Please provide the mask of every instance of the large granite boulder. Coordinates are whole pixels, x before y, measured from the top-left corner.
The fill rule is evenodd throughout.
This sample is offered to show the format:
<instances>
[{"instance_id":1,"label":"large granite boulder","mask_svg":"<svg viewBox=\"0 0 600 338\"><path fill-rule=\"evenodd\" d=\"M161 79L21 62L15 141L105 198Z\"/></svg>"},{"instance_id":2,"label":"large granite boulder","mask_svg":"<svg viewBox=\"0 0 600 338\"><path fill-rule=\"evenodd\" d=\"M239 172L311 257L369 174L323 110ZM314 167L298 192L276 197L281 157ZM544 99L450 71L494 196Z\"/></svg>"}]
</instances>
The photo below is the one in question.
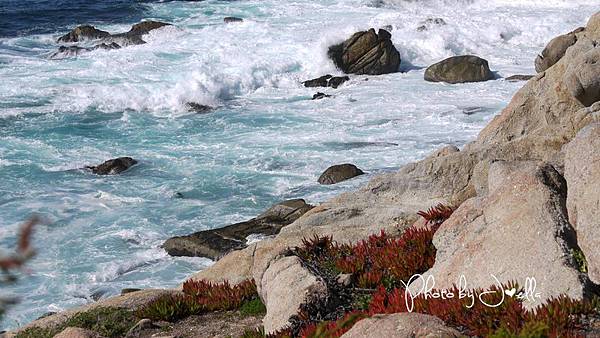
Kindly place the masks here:
<instances>
[{"instance_id":1,"label":"large granite boulder","mask_svg":"<svg viewBox=\"0 0 600 338\"><path fill-rule=\"evenodd\" d=\"M318 183L325 185L329 185L338 183L364 174L364 172L353 164L342 164L336 165L330 167L323 172L318 179Z\"/></svg>"},{"instance_id":2,"label":"large granite boulder","mask_svg":"<svg viewBox=\"0 0 600 338\"><path fill-rule=\"evenodd\" d=\"M568 89L572 96L585 106L590 106L594 103L600 101L600 47L595 47L579 57L572 63L570 63L566 71L564 80Z\"/></svg>"},{"instance_id":3,"label":"large granite boulder","mask_svg":"<svg viewBox=\"0 0 600 338\"><path fill-rule=\"evenodd\" d=\"M444 82L453 84L471 82L480 82L494 79L494 74L490 69L487 61L479 57L470 55L460 56L451 57L428 67L425 72L424 77L426 81L435 82Z\"/></svg>"},{"instance_id":4,"label":"large granite boulder","mask_svg":"<svg viewBox=\"0 0 600 338\"><path fill-rule=\"evenodd\" d=\"M162 246L171 256L193 256L206 257L215 260L234 250L242 249L247 246L247 237L251 235L263 235L268 236L277 234L283 226L290 224L312 208L313 207L301 199L295 199L276 204L260 215L248 221L238 223L217 229L202 231L189 235L170 238Z\"/></svg>"},{"instance_id":5,"label":"large granite boulder","mask_svg":"<svg viewBox=\"0 0 600 338\"><path fill-rule=\"evenodd\" d=\"M565 146L565 178L567 182L568 190L567 204L569 220L576 231L579 245L587 260L589 277L595 284L600 284L600 123L594 123L580 131L572 141Z\"/></svg>"},{"instance_id":6,"label":"large granite boulder","mask_svg":"<svg viewBox=\"0 0 600 338\"><path fill-rule=\"evenodd\" d=\"M87 40L94 40L108 38L111 34L108 32L97 29L90 25L82 25L77 27L68 33L59 38L56 42L64 42L66 43L79 42Z\"/></svg>"},{"instance_id":7,"label":"large granite boulder","mask_svg":"<svg viewBox=\"0 0 600 338\"><path fill-rule=\"evenodd\" d=\"M94 166L87 166L86 169L90 169L94 174L101 175L114 175L122 173L130 168L134 165L138 163L138 161L130 157L121 157L106 161L100 165Z\"/></svg>"},{"instance_id":8,"label":"large granite boulder","mask_svg":"<svg viewBox=\"0 0 600 338\"><path fill-rule=\"evenodd\" d=\"M448 220L444 222L436 233L433 242L437 250L436 261L433 267L423 275L424 280L433 276L436 289L447 289L459 284L461 276L465 277L468 289L481 288L488 290L490 286L514 281L525 288L528 278L534 278L536 282L535 294L539 293L539 297L532 297L523 304L528 308L535 308L554 296L566 295L574 299L580 299L589 294L591 285L586 275L579 272L577 264L572 255L577 245L573 230L568 221L565 207L567 187L563 177L550 165L542 162L526 161L506 162L500 161L492 164L489 170L487 195L470 199L463 203ZM421 291L423 286L422 280L418 280L409 286L414 296Z\"/></svg>"},{"instance_id":9,"label":"large granite boulder","mask_svg":"<svg viewBox=\"0 0 600 338\"><path fill-rule=\"evenodd\" d=\"M290 325L289 320L300 311L302 305L320 301L325 299L328 295L328 291L326 283L320 278L315 276L303 266L301 260L295 256L291 256L281 258L273 262L264 273L261 283L263 287L261 295L267 310L267 312L263 320L263 324L266 334L273 333Z\"/></svg>"},{"instance_id":10,"label":"large granite boulder","mask_svg":"<svg viewBox=\"0 0 600 338\"><path fill-rule=\"evenodd\" d=\"M436 317L424 314L416 313L395 313L397 314L375 315L369 318L363 319L358 322L347 332L341 338L385 337L388 338L404 338L409 337L432 338L453 338L464 337L461 333L456 330L445 325L443 321Z\"/></svg>"},{"instance_id":11,"label":"large granite boulder","mask_svg":"<svg viewBox=\"0 0 600 338\"><path fill-rule=\"evenodd\" d=\"M391 40L391 35L388 31L381 29L376 33L374 28L369 29L371 30L358 32L353 35L343 43L331 46L328 51L328 55L333 61L335 65L345 73L376 75L397 72L400 65L400 55L394 46Z\"/></svg>"},{"instance_id":12,"label":"large granite boulder","mask_svg":"<svg viewBox=\"0 0 600 338\"><path fill-rule=\"evenodd\" d=\"M537 56L535 62L535 68L538 73L543 72L558 62L565 54L567 49L573 45L577 42L577 33L578 33L584 30L584 28L579 28L572 32L554 38L549 42L540 55Z\"/></svg>"}]
</instances>

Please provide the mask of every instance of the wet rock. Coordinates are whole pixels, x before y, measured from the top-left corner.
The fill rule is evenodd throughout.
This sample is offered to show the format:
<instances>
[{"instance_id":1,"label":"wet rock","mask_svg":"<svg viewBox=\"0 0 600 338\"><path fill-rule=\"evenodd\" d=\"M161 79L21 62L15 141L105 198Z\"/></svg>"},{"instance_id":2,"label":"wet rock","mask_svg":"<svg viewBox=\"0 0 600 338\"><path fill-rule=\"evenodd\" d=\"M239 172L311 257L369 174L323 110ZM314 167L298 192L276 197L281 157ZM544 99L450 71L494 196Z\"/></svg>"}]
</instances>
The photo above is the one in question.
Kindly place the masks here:
<instances>
[{"instance_id":1,"label":"wet rock","mask_svg":"<svg viewBox=\"0 0 600 338\"><path fill-rule=\"evenodd\" d=\"M121 173L125 171L134 165L138 163L136 160L130 157L119 157L121 158L112 159L105 162L97 166L87 166L86 169L90 169L94 174L101 175L115 175Z\"/></svg>"},{"instance_id":2,"label":"wet rock","mask_svg":"<svg viewBox=\"0 0 600 338\"><path fill-rule=\"evenodd\" d=\"M553 38L544 49L540 55L538 55L535 61L535 68L538 73L540 73L546 70L558 62L565 54L567 49L573 45L577 42L577 33L583 32L584 28L579 28L574 31L554 38Z\"/></svg>"},{"instance_id":3,"label":"wet rock","mask_svg":"<svg viewBox=\"0 0 600 338\"><path fill-rule=\"evenodd\" d=\"M205 114L210 113L214 111L214 108L209 106L200 104L195 102L189 102L185 104L186 107L189 112L194 112L200 114Z\"/></svg>"},{"instance_id":4,"label":"wet rock","mask_svg":"<svg viewBox=\"0 0 600 338\"><path fill-rule=\"evenodd\" d=\"M416 313L396 313L398 314L376 315L359 321L347 332L341 338L383 337L392 338L420 337L439 338L456 338L465 336L455 329L449 327L440 319L436 317L424 314Z\"/></svg>"},{"instance_id":5,"label":"wet rock","mask_svg":"<svg viewBox=\"0 0 600 338\"><path fill-rule=\"evenodd\" d=\"M571 95L585 106L588 107L594 103L600 101L600 47L596 47L582 55L569 65L565 73L564 81Z\"/></svg>"},{"instance_id":6,"label":"wet rock","mask_svg":"<svg viewBox=\"0 0 600 338\"><path fill-rule=\"evenodd\" d=\"M190 235L170 238L162 246L171 256L194 256L205 257L216 260L233 250L241 249L247 247L246 238L252 234L273 235L279 233L282 227L293 222L313 207L301 199L290 200L274 205L262 214L248 221L234 224L218 229L202 231Z\"/></svg>"},{"instance_id":7,"label":"wet rock","mask_svg":"<svg viewBox=\"0 0 600 338\"><path fill-rule=\"evenodd\" d=\"M457 56L449 58L428 67L425 72L425 80L432 82L444 82L454 84L459 83L487 81L494 79L494 75L490 69L487 61L476 56L466 55L468 56Z\"/></svg>"},{"instance_id":8,"label":"wet rock","mask_svg":"<svg viewBox=\"0 0 600 338\"><path fill-rule=\"evenodd\" d=\"M242 22L245 21L241 18L235 17L225 17L224 19L224 23L235 23Z\"/></svg>"},{"instance_id":9,"label":"wet rock","mask_svg":"<svg viewBox=\"0 0 600 338\"><path fill-rule=\"evenodd\" d=\"M353 164L343 164L330 167L322 173L317 182L324 185L329 185L338 183L352 178L364 174L364 172Z\"/></svg>"},{"instance_id":10,"label":"wet rock","mask_svg":"<svg viewBox=\"0 0 600 338\"><path fill-rule=\"evenodd\" d=\"M321 77L310 80L304 81L303 84L306 87L331 87L335 89L345 82L351 79L347 76L335 77L329 74Z\"/></svg>"},{"instance_id":11,"label":"wet rock","mask_svg":"<svg viewBox=\"0 0 600 338\"><path fill-rule=\"evenodd\" d=\"M513 75L511 76L506 78L506 81L512 82L527 81L535 77L535 75Z\"/></svg>"},{"instance_id":12,"label":"wet rock","mask_svg":"<svg viewBox=\"0 0 600 338\"><path fill-rule=\"evenodd\" d=\"M102 43L95 46L91 49L98 49L109 50L120 49L121 47L120 45L114 42L110 42L112 43Z\"/></svg>"},{"instance_id":13,"label":"wet rock","mask_svg":"<svg viewBox=\"0 0 600 338\"><path fill-rule=\"evenodd\" d=\"M420 23L420 25L417 29L417 31L421 32L425 31L434 26L445 26L446 24L445 20L441 18L429 18Z\"/></svg>"},{"instance_id":14,"label":"wet rock","mask_svg":"<svg viewBox=\"0 0 600 338\"><path fill-rule=\"evenodd\" d=\"M105 31L100 30L90 25L83 25L77 27L70 32L63 36L58 39L57 42L64 42L68 43L75 42L79 42L87 40L93 40L102 39L110 37L110 33Z\"/></svg>"},{"instance_id":15,"label":"wet rock","mask_svg":"<svg viewBox=\"0 0 600 338\"><path fill-rule=\"evenodd\" d=\"M144 44L146 43L142 38L143 35L147 34L152 31L166 26L171 26L171 24L156 21L152 21L144 21L134 25L132 27L128 32L118 34L114 34L109 37L109 41L115 42L123 46Z\"/></svg>"},{"instance_id":16,"label":"wet rock","mask_svg":"<svg viewBox=\"0 0 600 338\"><path fill-rule=\"evenodd\" d=\"M60 46L56 52L50 56L50 59L57 59L71 57L77 56L82 53L90 51L90 50L91 49L82 47L76 46Z\"/></svg>"},{"instance_id":17,"label":"wet rock","mask_svg":"<svg viewBox=\"0 0 600 338\"><path fill-rule=\"evenodd\" d=\"M565 153L565 177L568 188L567 206L569 220L576 231L578 243L587 261L589 278L596 284L600 284L600 237L600 123L593 123L580 131L574 139L564 147Z\"/></svg>"},{"instance_id":18,"label":"wet rock","mask_svg":"<svg viewBox=\"0 0 600 338\"><path fill-rule=\"evenodd\" d=\"M333 61L335 65L345 73L377 75L397 72L400 65L400 55L394 46L391 40L391 33L380 28L376 34L375 29L369 29L371 30L358 32L353 35L343 43L331 46L328 51L328 55Z\"/></svg>"},{"instance_id":19,"label":"wet rock","mask_svg":"<svg viewBox=\"0 0 600 338\"><path fill-rule=\"evenodd\" d=\"M325 98L328 98L332 96L321 92L317 92L317 93L313 95L312 100L317 100Z\"/></svg>"}]
</instances>

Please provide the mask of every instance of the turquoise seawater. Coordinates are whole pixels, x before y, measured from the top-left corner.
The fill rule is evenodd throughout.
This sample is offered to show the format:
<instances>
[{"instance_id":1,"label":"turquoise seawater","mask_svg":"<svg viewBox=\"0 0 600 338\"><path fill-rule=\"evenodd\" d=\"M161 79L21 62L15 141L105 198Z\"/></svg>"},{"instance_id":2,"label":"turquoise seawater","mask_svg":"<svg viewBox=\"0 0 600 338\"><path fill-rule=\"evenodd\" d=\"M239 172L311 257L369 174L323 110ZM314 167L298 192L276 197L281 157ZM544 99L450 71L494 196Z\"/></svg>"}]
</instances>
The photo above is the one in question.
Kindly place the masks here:
<instances>
[{"instance_id":1,"label":"turquoise seawater","mask_svg":"<svg viewBox=\"0 0 600 338\"><path fill-rule=\"evenodd\" d=\"M522 84L503 81L502 76L534 73L533 60L549 39L583 24L599 7L600 1L511 1L455 0L418 2L350 0L286 1L211 1L195 2L106 2L106 8L95 8L85 1L59 1L66 11L80 13L69 19L36 21L20 1L0 4L2 27L0 45L0 245L9 251L20 224L34 213L48 220L36 229L34 245L39 250L20 282L1 291L21 297L21 302L4 317L3 328L17 327L43 314L91 302L95 298L115 295L124 287L172 287L212 262L202 258L169 258L159 246L168 238L252 218L274 203L291 198L303 198L315 204L344 191L357 188L378 173L394 170L448 143L461 146L475 138L480 129L504 107ZM305 88L299 82L337 71L326 57L327 46L361 29L392 25L393 41L402 54L404 72L380 76L355 76L338 90ZM143 37L149 43L111 51L95 51L71 58L52 60L48 57L58 48L55 39L77 25L89 22L111 32L125 31L139 19L157 19L175 24ZM455 86L423 82L424 67L445 57L462 54L476 54L488 59L499 80ZM333 187L316 184L318 175L330 165L352 161L369 174ZM139 164L122 175L101 177L79 169L120 155L138 158ZM186 112L185 103L191 101L218 107L213 113L202 115ZM428 27L427 31L416 31L425 19L441 16L447 25ZM225 15L245 18L243 24L223 24ZM309 100L318 89L334 97L317 101ZM36 1L44 13L48 3Z\"/></svg>"}]
</instances>

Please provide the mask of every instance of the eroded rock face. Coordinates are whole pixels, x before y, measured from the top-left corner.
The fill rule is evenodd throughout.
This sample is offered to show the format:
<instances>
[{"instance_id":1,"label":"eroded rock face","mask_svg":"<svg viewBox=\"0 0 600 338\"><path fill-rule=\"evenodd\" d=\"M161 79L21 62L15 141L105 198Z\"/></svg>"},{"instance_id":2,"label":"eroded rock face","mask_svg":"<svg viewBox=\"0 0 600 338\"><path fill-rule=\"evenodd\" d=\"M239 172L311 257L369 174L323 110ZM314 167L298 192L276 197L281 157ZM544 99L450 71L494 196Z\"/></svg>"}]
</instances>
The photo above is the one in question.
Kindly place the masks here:
<instances>
[{"instance_id":1,"label":"eroded rock face","mask_svg":"<svg viewBox=\"0 0 600 338\"><path fill-rule=\"evenodd\" d=\"M82 25L77 27L70 32L63 36L58 39L57 42L67 42L65 43L78 42L88 40L104 39L105 38L110 37L111 33L97 29L90 25Z\"/></svg>"},{"instance_id":2,"label":"eroded rock face","mask_svg":"<svg viewBox=\"0 0 600 338\"><path fill-rule=\"evenodd\" d=\"M321 279L315 276L302 266L301 261L298 257L291 256L279 259L273 262L266 271L262 277L262 287L261 296L267 309L266 317L263 320L264 328L266 333L272 333L290 325L289 321L291 317L295 315L299 312L301 305L321 300L326 298L328 293L326 283Z\"/></svg>"},{"instance_id":3,"label":"eroded rock face","mask_svg":"<svg viewBox=\"0 0 600 338\"><path fill-rule=\"evenodd\" d=\"M121 158L112 159L105 162L97 166L89 166L85 168L92 170L93 173L99 175L114 175L119 174L125 171L134 165L138 163L138 161L130 157L119 157Z\"/></svg>"},{"instance_id":4,"label":"eroded rock face","mask_svg":"<svg viewBox=\"0 0 600 338\"><path fill-rule=\"evenodd\" d=\"M491 164L489 171L487 196L472 198L463 203L435 234L433 242L437 250L436 261L433 267L423 275L426 280L431 275L435 280L435 288L446 289L458 284L461 276L466 278L468 288L488 288L497 283L493 276L503 283L514 281L524 286L528 278L535 278L540 298L523 304L529 308L534 308L550 298L565 294L574 299L581 299L590 292L588 278L579 272L571 251L576 246L574 233L568 221L565 207L567 188L563 178L551 165L541 162L527 161L501 162ZM415 295L423 286L421 281L416 281L409 287Z\"/></svg>"},{"instance_id":5,"label":"eroded rock face","mask_svg":"<svg viewBox=\"0 0 600 338\"><path fill-rule=\"evenodd\" d=\"M565 146L565 178L567 182L568 190L567 206L569 219L576 231L579 245L587 260L589 277L595 284L600 284L600 123L594 123L580 131L572 141Z\"/></svg>"},{"instance_id":6,"label":"eroded rock face","mask_svg":"<svg viewBox=\"0 0 600 338\"><path fill-rule=\"evenodd\" d=\"M247 245L247 237L254 234L266 235L267 236L277 234L283 226L290 224L312 208L313 207L301 199L289 200L275 205L262 214L248 221L231 225L218 229L202 231L189 235L170 238L161 246L172 256L191 256L206 257L215 260L217 260L233 250L244 249Z\"/></svg>"},{"instance_id":7,"label":"eroded rock face","mask_svg":"<svg viewBox=\"0 0 600 338\"><path fill-rule=\"evenodd\" d=\"M319 178L318 181L320 184L327 185L335 184L364 174L364 172L353 164L343 164L339 165L335 165L330 167L323 172Z\"/></svg>"},{"instance_id":8,"label":"eroded rock face","mask_svg":"<svg viewBox=\"0 0 600 338\"><path fill-rule=\"evenodd\" d=\"M585 106L588 107L594 103L600 101L600 47L595 47L579 57L575 61L570 63L566 71L564 80L568 89L572 96Z\"/></svg>"},{"instance_id":9,"label":"eroded rock face","mask_svg":"<svg viewBox=\"0 0 600 338\"><path fill-rule=\"evenodd\" d=\"M341 44L335 45L329 48L328 55L333 61L335 65L345 73L378 75L390 73L398 71L400 64L400 55L391 41L391 35L388 31L381 29L376 33L374 28L367 31L358 32Z\"/></svg>"},{"instance_id":10,"label":"eroded rock face","mask_svg":"<svg viewBox=\"0 0 600 338\"><path fill-rule=\"evenodd\" d=\"M487 81L494 79L494 75L490 69L487 61L476 56L469 55L465 56L457 56L446 59L427 68L424 76L426 81L435 82L444 82L454 84L459 83Z\"/></svg>"},{"instance_id":11,"label":"eroded rock face","mask_svg":"<svg viewBox=\"0 0 600 338\"><path fill-rule=\"evenodd\" d=\"M417 337L422 338L426 337L431 338L455 338L462 337L461 333L454 329L447 327L441 319L433 316L417 313L396 313L398 314L380 315L376 315L359 321L347 332L341 338L385 337L388 338L396 338Z\"/></svg>"},{"instance_id":12,"label":"eroded rock face","mask_svg":"<svg viewBox=\"0 0 600 338\"><path fill-rule=\"evenodd\" d=\"M540 55L538 55L535 61L535 68L538 73L543 72L558 62L565 54L567 49L573 45L577 42L577 36L576 34L584 30L584 28L579 28L572 32L554 38L549 42Z\"/></svg>"}]
</instances>

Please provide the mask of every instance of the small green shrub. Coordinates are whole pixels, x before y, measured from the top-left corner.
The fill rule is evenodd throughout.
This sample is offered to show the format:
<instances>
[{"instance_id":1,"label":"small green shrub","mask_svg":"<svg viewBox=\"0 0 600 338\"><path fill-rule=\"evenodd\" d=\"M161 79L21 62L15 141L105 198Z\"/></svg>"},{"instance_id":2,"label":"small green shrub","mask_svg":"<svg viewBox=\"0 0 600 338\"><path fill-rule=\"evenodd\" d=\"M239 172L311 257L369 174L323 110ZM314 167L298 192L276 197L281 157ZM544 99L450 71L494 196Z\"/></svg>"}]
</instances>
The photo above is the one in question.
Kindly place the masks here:
<instances>
[{"instance_id":1,"label":"small green shrub","mask_svg":"<svg viewBox=\"0 0 600 338\"><path fill-rule=\"evenodd\" d=\"M578 270L583 273L587 273L588 271L587 262L584 254L581 249L577 248L578 249L572 249L572 255L577 265Z\"/></svg>"},{"instance_id":2,"label":"small green shrub","mask_svg":"<svg viewBox=\"0 0 600 338\"><path fill-rule=\"evenodd\" d=\"M243 304L242 305L239 310L242 316L248 317L251 316L257 316L264 315L266 312L266 308L262 301L258 298L249 301L247 301Z\"/></svg>"},{"instance_id":3,"label":"small green shrub","mask_svg":"<svg viewBox=\"0 0 600 338\"><path fill-rule=\"evenodd\" d=\"M16 338L51 338L59 332L55 329L49 329L34 327L24 330L20 331L15 337Z\"/></svg>"}]
</instances>

